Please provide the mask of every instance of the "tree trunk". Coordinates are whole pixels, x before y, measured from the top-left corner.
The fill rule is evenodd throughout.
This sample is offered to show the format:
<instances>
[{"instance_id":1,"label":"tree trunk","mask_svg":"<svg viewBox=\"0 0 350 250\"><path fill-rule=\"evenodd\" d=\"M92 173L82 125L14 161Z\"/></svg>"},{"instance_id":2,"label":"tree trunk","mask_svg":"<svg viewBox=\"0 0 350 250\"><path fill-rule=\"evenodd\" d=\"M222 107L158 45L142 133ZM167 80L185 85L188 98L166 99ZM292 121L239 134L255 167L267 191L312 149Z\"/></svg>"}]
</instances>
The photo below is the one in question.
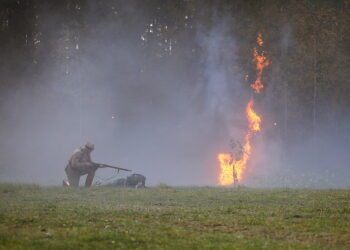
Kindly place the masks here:
<instances>
[{"instance_id":1,"label":"tree trunk","mask_svg":"<svg viewBox=\"0 0 350 250\"><path fill-rule=\"evenodd\" d=\"M317 109L316 111L317 99L317 43L315 35L314 37L314 46L313 65L313 72L314 70L313 79L313 109L312 126L312 130L313 136L315 136L316 124L316 115Z\"/></svg>"}]
</instances>

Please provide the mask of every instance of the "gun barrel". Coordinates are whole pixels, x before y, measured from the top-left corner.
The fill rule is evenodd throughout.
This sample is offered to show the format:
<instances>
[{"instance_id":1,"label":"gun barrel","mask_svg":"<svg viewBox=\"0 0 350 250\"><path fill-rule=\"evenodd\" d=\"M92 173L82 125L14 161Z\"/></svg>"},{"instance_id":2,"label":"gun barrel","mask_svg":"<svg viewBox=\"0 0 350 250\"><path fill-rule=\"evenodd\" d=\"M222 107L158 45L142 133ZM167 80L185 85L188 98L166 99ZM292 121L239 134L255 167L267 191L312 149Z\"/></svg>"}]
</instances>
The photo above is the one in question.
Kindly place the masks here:
<instances>
[{"instance_id":1,"label":"gun barrel","mask_svg":"<svg viewBox=\"0 0 350 250\"><path fill-rule=\"evenodd\" d=\"M104 167L109 168L113 168L114 169L126 171L131 171L131 170L123 168L119 168L119 167L112 166L105 164L99 164L102 165Z\"/></svg>"}]
</instances>

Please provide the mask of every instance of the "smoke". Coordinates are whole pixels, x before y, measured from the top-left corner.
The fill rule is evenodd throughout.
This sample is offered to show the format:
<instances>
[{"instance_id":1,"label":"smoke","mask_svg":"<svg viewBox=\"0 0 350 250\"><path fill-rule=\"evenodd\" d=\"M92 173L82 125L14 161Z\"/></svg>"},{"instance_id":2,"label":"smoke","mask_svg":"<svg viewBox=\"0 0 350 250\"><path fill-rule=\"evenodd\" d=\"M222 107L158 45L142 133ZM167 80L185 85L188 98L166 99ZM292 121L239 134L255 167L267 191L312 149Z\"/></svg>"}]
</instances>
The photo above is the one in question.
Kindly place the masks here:
<instances>
[{"instance_id":1,"label":"smoke","mask_svg":"<svg viewBox=\"0 0 350 250\"><path fill-rule=\"evenodd\" d=\"M167 23L157 23L148 15L147 11L140 11L136 3L126 3L122 6L108 9L125 16L112 20L111 16L97 19L94 13L88 11L99 7L92 3L83 10L85 15L81 20L87 28L83 31L77 28L78 24L64 20L64 16L46 14L39 14L38 30L43 29L47 32L37 47L45 46L45 41L53 46L48 50L53 57L38 57L36 61L45 60L39 71L39 76L36 83L29 77L32 72L23 73L23 78L31 79L18 90L12 90L14 98L7 96L5 112L11 115L1 130L8 132L5 136L3 158L0 179L8 182L17 181L32 182L48 185L59 185L64 177L64 168L73 150L87 141L95 143L95 151L91 154L94 161L131 169L135 172L146 175L149 185L164 182L175 185L195 185L216 184L217 168L216 157L217 149L225 139L235 108L231 92L237 88L236 81L229 66L233 64L233 56L224 53L226 49L234 52L234 40L229 36L226 23L221 23L209 30L201 30L196 33L195 40L187 42L180 38L188 35L189 31L180 31L173 36L159 38L156 33L157 29L172 25ZM199 50L204 52L200 62L191 64L187 60L191 57L180 51L188 51L195 54ZM97 176L105 179L112 175L114 171L102 169L97 172ZM132 15L136 20L128 22L125 18ZM174 56L170 55L170 45L173 52ZM159 46L160 41L165 45Z\"/></svg>"},{"instance_id":2,"label":"smoke","mask_svg":"<svg viewBox=\"0 0 350 250\"><path fill-rule=\"evenodd\" d=\"M331 111L319 106L316 128L307 128L312 116L312 110L304 109L298 97L298 93L293 93L292 86L288 85L283 75L281 68L283 64L288 66L292 69L294 65L289 65L285 63L288 59L297 49L292 42L293 34L292 25L288 24L283 26L280 38L281 56L278 61L272 62L271 70L268 78L266 91L264 99L261 103L264 107L261 113L263 117L263 128L260 135L254 137L254 155L246 174L245 184L252 187L264 188L268 187L311 188L340 188L349 187L348 177L350 173L347 163L350 159L348 153L349 139L344 130L340 131L331 123L338 122L346 124L347 118L335 115L332 120L323 115L328 112L328 115L337 113L337 109ZM303 109L305 116L296 119L292 116L296 109ZM277 94L273 91L280 91L279 100L272 98ZM308 134L299 134L301 130L308 131ZM276 116L276 109L279 110L280 116ZM300 128L300 131L291 131L296 128ZM276 107L276 103L283 105Z\"/></svg>"},{"instance_id":3,"label":"smoke","mask_svg":"<svg viewBox=\"0 0 350 250\"><path fill-rule=\"evenodd\" d=\"M113 2L103 4L90 1L87 5L79 6L70 5L64 7L64 11L57 13L45 5L41 6L34 32L38 34L30 42L34 53L30 55L31 61L20 65L31 65L18 69L18 76L10 70L3 78L3 82L16 82L15 87L4 87L1 102L2 125L0 130L1 138L0 182L30 182L48 185L60 185L65 176L64 168L73 150L89 140L96 145L91 158L97 162L128 168L147 177L147 184L153 185L163 182L173 185L217 185L219 171L216 153L229 151L229 140L233 138L242 142L246 126L244 107L250 97L249 82L244 80L245 72L238 55L242 52L242 38L238 42L232 23L236 22L227 11L223 13L207 9L206 23L184 7L184 15L166 18L161 7L152 8L135 1L123 1L118 5ZM321 187L346 186L348 173L342 164L349 161L345 148L347 141L340 145L338 138L330 141L321 132L303 142L286 146L283 141L283 118L274 116L274 104L266 101L274 88L281 79L279 71L273 71L268 79L270 85L262 91L268 91L258 102L264 125L263 132L254 138L253 159L250 163L245 185L260 187L282 186L299 187ZM289 27L288 32L281 36L281 48L287 57L292 45L289 41L293 35ZM113 174L113 170L103 169L97 171L97 176L105 179ZM6 57L15 62L26 57L19 52L18 56L8 53ZM177 23L176 18L185 20ZM120 172L120 178L127 174ZM277 120L278 126L272 125ZM275 67L273 60L271 67Z\"/></svg>"}]
</instances>

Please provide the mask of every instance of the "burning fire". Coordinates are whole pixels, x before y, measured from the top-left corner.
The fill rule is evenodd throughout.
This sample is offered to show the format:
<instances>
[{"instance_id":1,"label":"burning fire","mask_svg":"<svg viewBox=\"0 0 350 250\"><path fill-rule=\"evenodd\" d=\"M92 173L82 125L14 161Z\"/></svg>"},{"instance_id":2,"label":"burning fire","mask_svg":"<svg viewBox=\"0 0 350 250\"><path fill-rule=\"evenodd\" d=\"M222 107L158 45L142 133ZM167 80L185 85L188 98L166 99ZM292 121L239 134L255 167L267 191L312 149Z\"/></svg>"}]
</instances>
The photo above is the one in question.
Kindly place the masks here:
<instances>
[{"instance_id":1,"label":"burning fire","mask_svg":"<svg viewBox=\"0 0 350 250\"><path fill-rule=\"evenodd\" d=\"M257 73L257 77L255 81L251 86L255 91L258 95L263 87L264 88L263 84L261 83L262 77L263 69L269 65L269 61L268 61L264 51L263 50L260 54L257 49L258 48L254 48L253 55L253 62L255 62L256 66ZM259 33L257 38L257 42L260 47L263 45L263 42L261 33Z\"/></svg>"},{"instance_id":2,"label":"burning fire","mask_svg":"<svg viewBox=\"0 0 350 250\"><path fill-rule=\"evenodd\" d=\"M253 109L252 107L254 103L253 99L251 99L248 103L246 109L247 118L249 123L249 131L257 132L260 131L261 118L259 117Z\"/></svg>"},{"instance_id":3,"label":"burning fire","mask_svg":"<svg viewBox=\"0 0 350 250\"><path fill-rule=\"evenodd\" d=\"M251 154L251 139L254 134L260 130L261 119L253 109L254 100L253 102L252 98L248 103L246 107L246 116L249 123L248 128L249 128L245 136L245 142L243 148L243 154L241 159L236 159L230 154L219 154L218 159L220 163L221 173L219 177L220 185L230 185L240 181L242 178L243 173L249 158Z\"/></svg>"},{"instance_id":4,"label":"burning fire","mask_svg":"<svg viewBox=\"0 0 350 250\"><path fill-rule=\"evenodd\" d=\"M263 45L263 41L261 32L259 32L257 37L257 41L256 39L258 45L261 47Z\"/></svg>"},{"instance_id":5,"label":"burning fire","mask_svg":"<svg viewBox=\"0 0 350 250\"><path fill-rule=\"evenodd\" d=\"M229 185L233 183L234 183L233 170L234 169L233 162L234 162L232 156L229 154L218 154L218 159L220 163L221 171L219 178L220 184L223 185Z\"/></svg>"},{"instance_id":6,"label":"burning fire","mask_svg":"<svg viewBox=\"0 0 350 250\"><path fill-rule=\"evenodd\" d=\"M221 172L219 178L220 185L227 185L236 184L241 180L248 161L251 155L251 139L256 133L260 131L260 125L262 121L261 117L253 110L254 101L252 97L246 107L245 111L248 122L248 129L245 135L245 142L243 148L243 153L241 158L237 159L231 154L224 154L222 153L218 154L218 160L220 164ZM259 54L257 49L255 47L253 53L254 57L253 60L256 64L256 68L258 72L257 77L255 81L251 86L255 91L258 94L263 87L261 81L263 69L269 65L269 62L266 57L264 50ZM259 46L263 45L262 35L259 33L257 38L257 42Z\"/></svg>"}]
</instances>

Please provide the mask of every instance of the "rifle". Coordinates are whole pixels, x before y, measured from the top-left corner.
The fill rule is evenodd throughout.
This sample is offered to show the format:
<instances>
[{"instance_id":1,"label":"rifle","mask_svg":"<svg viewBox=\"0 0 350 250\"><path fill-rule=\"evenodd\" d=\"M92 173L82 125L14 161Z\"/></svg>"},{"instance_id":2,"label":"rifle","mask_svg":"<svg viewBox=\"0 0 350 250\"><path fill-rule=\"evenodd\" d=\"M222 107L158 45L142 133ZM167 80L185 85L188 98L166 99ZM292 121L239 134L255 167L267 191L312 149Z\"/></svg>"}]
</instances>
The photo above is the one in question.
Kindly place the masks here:
<instances>
[{"instance_id":1,"label":"rifle","mask_svg":"<svg viewBox=\"0 0 350 250\"><path fill-rule=\"evenodd\" d=\"M98 168L110 168L117 169L119 173L120 170L125 171L131 171L131 170L123 168L119 168L119 167L112 166L105 164L96 164Z\"/></svg>"}]
</instances>

